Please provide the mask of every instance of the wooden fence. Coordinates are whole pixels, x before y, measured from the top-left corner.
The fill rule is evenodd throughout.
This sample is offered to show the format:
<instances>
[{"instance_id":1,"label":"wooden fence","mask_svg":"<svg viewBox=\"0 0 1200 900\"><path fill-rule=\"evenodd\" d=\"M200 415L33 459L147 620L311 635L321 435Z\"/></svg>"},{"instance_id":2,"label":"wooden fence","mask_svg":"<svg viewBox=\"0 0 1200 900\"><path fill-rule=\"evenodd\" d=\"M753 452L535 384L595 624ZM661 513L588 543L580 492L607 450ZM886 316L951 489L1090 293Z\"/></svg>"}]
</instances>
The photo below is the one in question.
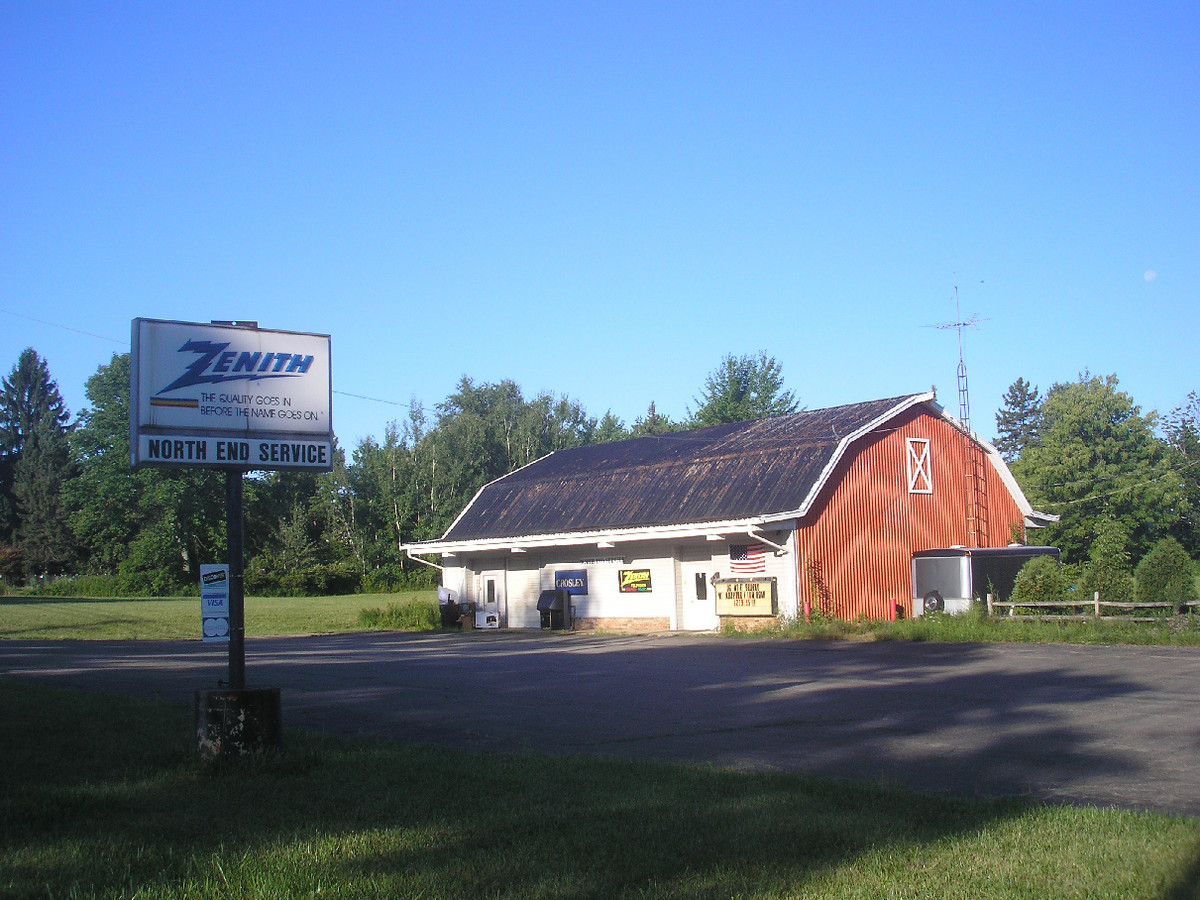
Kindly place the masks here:
<instances>
[{"instance_id":1,"label":"wooden fence","mask_svg":"<svg viewBox=\"0 0 1200 900\"><path fill-rule=\"evenodd\" d=\"M1160 620L1172 610L1179 609L1200 608L1200 603L1148 602L1144 603L1109 601L1101 600L1098 591L1091 600L1076 601L1008 602L995 601L990 593L986 597L988 617L997 615L997 610L1007 608L1007 617L1012 619L1061 621L1072 620L1112 620L1140 622L1152 622ZM1031 613L1027 612L1017 613L1018 609L1024 610L1043 609L1060 609L1064 612ZM1163 610L1156 615L1131 615L1127 613L1143 610ZM1126 610L1125 614L1104 614L1104 610Z\"/></svg>"}]
</instances>

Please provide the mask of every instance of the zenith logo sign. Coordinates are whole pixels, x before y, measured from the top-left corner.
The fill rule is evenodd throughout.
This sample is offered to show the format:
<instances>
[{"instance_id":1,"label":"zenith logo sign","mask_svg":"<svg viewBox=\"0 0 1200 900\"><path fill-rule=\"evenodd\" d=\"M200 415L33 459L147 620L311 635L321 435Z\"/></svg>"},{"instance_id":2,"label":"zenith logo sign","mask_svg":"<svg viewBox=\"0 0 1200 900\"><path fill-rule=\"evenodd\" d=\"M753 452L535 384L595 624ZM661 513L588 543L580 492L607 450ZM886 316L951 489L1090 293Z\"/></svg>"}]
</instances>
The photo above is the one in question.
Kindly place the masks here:
<instances>
[{"instance_id":1,"label":"zenith logo sign","mask_svg":"<svg viewBox=\"0 0 1200 900\"><path fill-rule=\"evenodd\" d=\"M306 374L313 363L313 355L256 351L230 351L228 343L188 340L177 352L198 354L198 358L188 366L183 374L159 393L165 393L191 386L232 382L294 377Z\"/></svg>"}]
</instances>

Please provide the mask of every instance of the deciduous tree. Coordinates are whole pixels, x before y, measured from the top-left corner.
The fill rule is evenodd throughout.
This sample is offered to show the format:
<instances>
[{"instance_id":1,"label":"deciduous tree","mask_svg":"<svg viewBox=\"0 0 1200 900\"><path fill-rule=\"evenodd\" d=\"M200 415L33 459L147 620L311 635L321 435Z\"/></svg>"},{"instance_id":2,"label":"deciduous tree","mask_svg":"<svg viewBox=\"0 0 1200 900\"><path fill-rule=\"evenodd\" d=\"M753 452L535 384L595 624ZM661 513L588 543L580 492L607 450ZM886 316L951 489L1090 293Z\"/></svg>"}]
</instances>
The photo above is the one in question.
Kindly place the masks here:
<instances>
[{"instance_id":1,"label":"deciduous tree","mask_svg":"<svg viewBox=\"0 0 1200 900\"><path fill-rule=\"evenodd\" d=\"M1026 448L1011 468L1035 508L1058 514L1062 518L1048 529L1049 542L1059 547L1068 562L1082 562L1087 556L1094 522L1107 515L1123 525L1129 533L1131 556L1138 558L1176 523L1182 494L1179 476L1169 465L1165 444L1154 435L1155 413L1143 416L1128 394L1118 390L1118 380L1114 374L1103 378L1082 374L1077 382L1054 385L1045 397L1040 442Z\"/></svg>"},{"instance_id":2,"label":"deciduous tree","mask_svg":"<svg viewBox=\"0 0 1200 900\"><path fill-rule=\"evenodd\" d=\"M73 512L71 525L84 553L88 570L107 574L122 573L132 589L153 592L168 590L199 578L199 563L223 560L225 553L224 477L212 470L131 469L129 465L129 354L119 354L89 379L84 392L92 405L82 412L70 438L80 474L68 484L67 492Z\"/></svg>"},{"instance_id":3,"label":"deciduous tree","mask_svg":"<svg viewBox=\"0 0 1200 900\"><path fill-rule=\"evenodd\" d=\"M798 410L798 402L791 391L784 390L780 363L761 351L756 356L727 354L716 369L708 375L700 395L696 400L699 405L691 417L691 424L696 427L745 421L789 414Z\"/></svg>"},{"instance_id":4,"label":"deciduous tree","mask_svg":"<svg viewBox=\"0 0 1200 900\"><path fill-rule=\"evenodd\" d=\"M1200 394L1194 391L1189 394L1186 402L1164 417L1163 432L1170 450L1170 464L1181 480L1184 502L1180 507L1180 517L1174 529L1175 536L1193 558L1200 556Z\"/></svg>"}]
</instances>

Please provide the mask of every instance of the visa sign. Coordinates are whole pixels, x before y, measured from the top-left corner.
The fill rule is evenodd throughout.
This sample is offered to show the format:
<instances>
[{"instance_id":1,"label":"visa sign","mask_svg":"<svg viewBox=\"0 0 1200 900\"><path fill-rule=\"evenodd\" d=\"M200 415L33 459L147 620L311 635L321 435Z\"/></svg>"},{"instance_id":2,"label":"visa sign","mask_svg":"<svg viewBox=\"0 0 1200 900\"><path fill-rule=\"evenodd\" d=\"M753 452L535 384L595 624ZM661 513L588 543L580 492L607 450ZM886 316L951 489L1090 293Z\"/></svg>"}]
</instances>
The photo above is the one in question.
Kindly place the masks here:
<instances>
[{"instance_id":1,"label":"visa sign","mask_svg":"<svg viewBox=\"0 0 1200 900\"><path fill-rule=\"evenodd\" d=\"M230 633L229 576L229 564L201 564L201 616L202 640L208 642L228 642Z\"/></svg>"},{"instance_id":2,"label":"visa sign","mask_svg":"<svg viewBox=\"0 0 1200 900\"><path fill-rule=\"evenodd\" d=\"M563 570L554 573L554 588L558 590L565 590L572 595L587 595L588 591L587 584L587 570Z\"/></svg>"}]
</instances>

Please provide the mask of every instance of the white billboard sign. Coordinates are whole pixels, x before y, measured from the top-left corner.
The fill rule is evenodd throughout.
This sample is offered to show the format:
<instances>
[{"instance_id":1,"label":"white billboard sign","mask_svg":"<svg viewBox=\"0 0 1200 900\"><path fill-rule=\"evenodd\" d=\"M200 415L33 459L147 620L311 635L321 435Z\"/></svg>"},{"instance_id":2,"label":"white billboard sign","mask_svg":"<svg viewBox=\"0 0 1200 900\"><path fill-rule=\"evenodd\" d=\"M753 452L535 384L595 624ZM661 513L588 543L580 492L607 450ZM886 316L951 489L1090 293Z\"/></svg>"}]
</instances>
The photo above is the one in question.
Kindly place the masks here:
<instances>
[{"instance_id":1,"label":"white billboard sign","mask_svg":"<svg viewBox=\"0 0 1200 900\"><path fill-rule=\"evenodd\" d=\"M331 469L332 463L330 337L323 335L262 329L253 326L191 323L138 318L132 323L130 453L132 465L198 466L249 469Z\"/></svg>"}]
</instances>

